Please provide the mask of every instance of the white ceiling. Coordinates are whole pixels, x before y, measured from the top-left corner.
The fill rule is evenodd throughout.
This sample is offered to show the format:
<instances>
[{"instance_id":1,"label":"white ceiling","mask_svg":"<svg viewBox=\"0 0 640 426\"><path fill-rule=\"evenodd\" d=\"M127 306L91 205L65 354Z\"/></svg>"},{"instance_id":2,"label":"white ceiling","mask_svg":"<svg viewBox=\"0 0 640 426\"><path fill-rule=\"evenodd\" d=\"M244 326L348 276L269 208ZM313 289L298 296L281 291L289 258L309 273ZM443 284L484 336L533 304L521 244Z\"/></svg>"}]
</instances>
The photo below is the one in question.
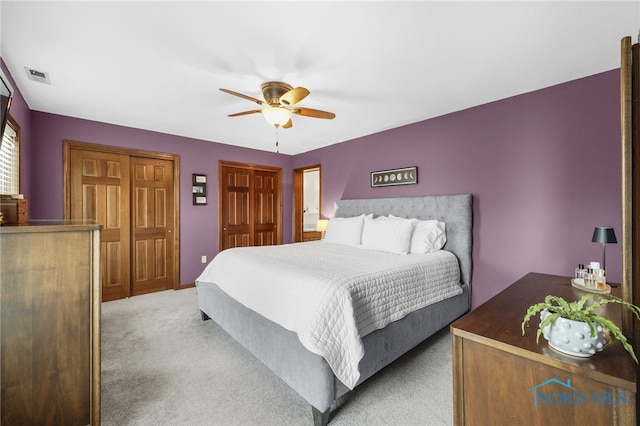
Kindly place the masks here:
<instances>
[{"instance_id":1,"label":"white ceiling","mask_svg":"<svg viewBox=\"0 0 640 426\"><path fill-rule=\"evenodd\" d=\"M298 105L336 113L334 120L294 116L294 127L280 130L280 152L288 154L299 153L620 67L620 39L629 35L636 41L640 27L640 1L563 2L359 1L348 2L198 1L35 2L2 0L0 7L1 31L0 53L30 109L268 151L275 150L275 131L259 114L230 118L226 114L258 108L256 104L218 91L223 87L261 99L260 84L274 80L308 88L312 93ZM24 66L48 73L51 85L27 80Z\"/></svg>"}]
</instances>

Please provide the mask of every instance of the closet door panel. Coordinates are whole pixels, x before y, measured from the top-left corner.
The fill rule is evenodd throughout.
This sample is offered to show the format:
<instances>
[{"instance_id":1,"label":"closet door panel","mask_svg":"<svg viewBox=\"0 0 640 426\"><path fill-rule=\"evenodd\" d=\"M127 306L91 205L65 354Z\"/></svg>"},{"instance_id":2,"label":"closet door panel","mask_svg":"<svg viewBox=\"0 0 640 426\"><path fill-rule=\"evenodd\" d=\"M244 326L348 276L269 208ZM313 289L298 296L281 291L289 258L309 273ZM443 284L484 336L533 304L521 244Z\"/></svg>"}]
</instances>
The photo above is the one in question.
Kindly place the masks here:
<instances>
[{"instance_id":1,"label":"closet door panel","mask_svg":"<svg viewBox=\"0 0 640 426\"><path fill-rule=\"evenodd\" d=\"M277 222L278 216L279 185L277 173L268 171L254 170L254 198L255 202L254 231L254 245L258 246L269 245L273 245L278 243L278 226Z\"/></svg>"},{"instance_id":2,"label":"closet door panel","mask_svg":"<svg viewBox=\"0 0 640 426\"><path fill-rule=\"evenodd\" d=\"M132 157L132 190L134 195L132 208L134 249L133 262L133 295L142 294L172 288L171 283L173 256L172 234L173 228L172 206L174 202L171 189L173 186L172 163L164 160Z\"/></svg>"},{"instance_id":3,"label":"closet door panel","mask_svg":"<svg viewBox=\"0 0 640 426\"><path fill-rule=\"evenodd\" d=\"M251 225L251 205L250 201L251 179L251 173L250 169L228 166L222 166L220 170L220 230L220 251L228 248L237 247L245 247L253 245L253 240L250 233Z\"/></svg>"},{"instance_id":4,"label":"closet door panel","mask_svg":"<svg viewBox=\"0 0 640 426\"><path fill-rule=\"evenodd\" d=\"M101 251L106 254L102 257L102 300L106 301L130 297L130 258L129 181L129 157L125 155L72 148L70 152L70 162L68 184L70 188L70 219L93 220L103 225L101 236Z\"/></svg>"}]
</instances>

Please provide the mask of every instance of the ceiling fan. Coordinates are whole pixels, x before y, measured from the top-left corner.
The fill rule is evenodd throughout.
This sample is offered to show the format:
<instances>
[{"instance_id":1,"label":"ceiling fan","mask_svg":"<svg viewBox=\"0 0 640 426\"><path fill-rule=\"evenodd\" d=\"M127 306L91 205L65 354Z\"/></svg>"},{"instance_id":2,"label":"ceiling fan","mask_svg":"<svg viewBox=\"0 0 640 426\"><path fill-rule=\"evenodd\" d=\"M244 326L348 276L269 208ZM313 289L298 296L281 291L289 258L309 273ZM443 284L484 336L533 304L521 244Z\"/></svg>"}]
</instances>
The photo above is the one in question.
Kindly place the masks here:
<instances>
[{"instance_id":1,"label":"ceiling fan","mask_svg":"<svg viewBox=\"0 0 640 426\"><path fill-rule=\"evenodd\" d=\"M240 112L227 115L233 117L257 113L261 113L267 122L277 128L290 128L293 124L291 118L293 114L309 117L327 119L331 119L335 118L335 113L310 108L294 106L309 95L309 90L303 87L298 87L294 88L289 84L281 82L266 82L261 86L264 101L256 98L223 88L220 88L221 91L256 103L266 107L262 109L257 109Z\"/></svg>"}]
</instances>

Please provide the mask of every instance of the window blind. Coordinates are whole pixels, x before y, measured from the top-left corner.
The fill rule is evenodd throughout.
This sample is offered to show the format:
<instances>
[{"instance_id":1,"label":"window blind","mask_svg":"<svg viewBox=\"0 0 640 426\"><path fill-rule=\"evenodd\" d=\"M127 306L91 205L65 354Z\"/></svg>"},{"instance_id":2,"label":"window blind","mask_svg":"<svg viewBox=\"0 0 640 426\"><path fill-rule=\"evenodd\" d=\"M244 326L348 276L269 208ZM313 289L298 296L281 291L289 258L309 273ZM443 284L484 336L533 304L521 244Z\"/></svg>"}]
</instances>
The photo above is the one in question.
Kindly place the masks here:
<instances>
[{"instance_id":1,"label":"window blind","mask_svg":"<svg viewBox=\"0 0 640 426\"><path fill-rule=\"evenodd\" d=\"M4 131L0 148L0 194L15 194L19 193L19 143L16 130L8 122Z\"/></svg>"}]
</instances>

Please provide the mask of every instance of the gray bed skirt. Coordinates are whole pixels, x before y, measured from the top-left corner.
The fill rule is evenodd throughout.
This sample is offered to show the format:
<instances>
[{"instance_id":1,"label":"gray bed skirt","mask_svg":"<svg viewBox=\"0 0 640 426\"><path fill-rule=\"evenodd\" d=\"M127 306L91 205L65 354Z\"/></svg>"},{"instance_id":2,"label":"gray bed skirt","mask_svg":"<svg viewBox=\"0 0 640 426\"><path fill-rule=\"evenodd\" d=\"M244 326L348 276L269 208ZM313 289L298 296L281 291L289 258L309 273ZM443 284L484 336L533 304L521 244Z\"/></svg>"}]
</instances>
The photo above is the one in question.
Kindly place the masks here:
<instances>
[{"instance_id":1,"label":"gray bed skirt","mask_svg":"<svg viewBox=\"0 0 640 426\"><path fill-rule=\"evenodd\" d=\"M212 283L202 282L198 284L198 298L201 311L216 322L217 324L278 376L318 411L322 413L327 412L335 400L347 393L349 389L337 379L324 358L307 350L300 342L296 334L265 318L234 300ZM424 340L452 322L457 316L461 316L469 310L469 287L463 284L463 294L447 299L414 312L405 317L369 334L362 339L365 350L365 354L359 365L361 374L359 384Z\"/></svg>"}]
</instances>

